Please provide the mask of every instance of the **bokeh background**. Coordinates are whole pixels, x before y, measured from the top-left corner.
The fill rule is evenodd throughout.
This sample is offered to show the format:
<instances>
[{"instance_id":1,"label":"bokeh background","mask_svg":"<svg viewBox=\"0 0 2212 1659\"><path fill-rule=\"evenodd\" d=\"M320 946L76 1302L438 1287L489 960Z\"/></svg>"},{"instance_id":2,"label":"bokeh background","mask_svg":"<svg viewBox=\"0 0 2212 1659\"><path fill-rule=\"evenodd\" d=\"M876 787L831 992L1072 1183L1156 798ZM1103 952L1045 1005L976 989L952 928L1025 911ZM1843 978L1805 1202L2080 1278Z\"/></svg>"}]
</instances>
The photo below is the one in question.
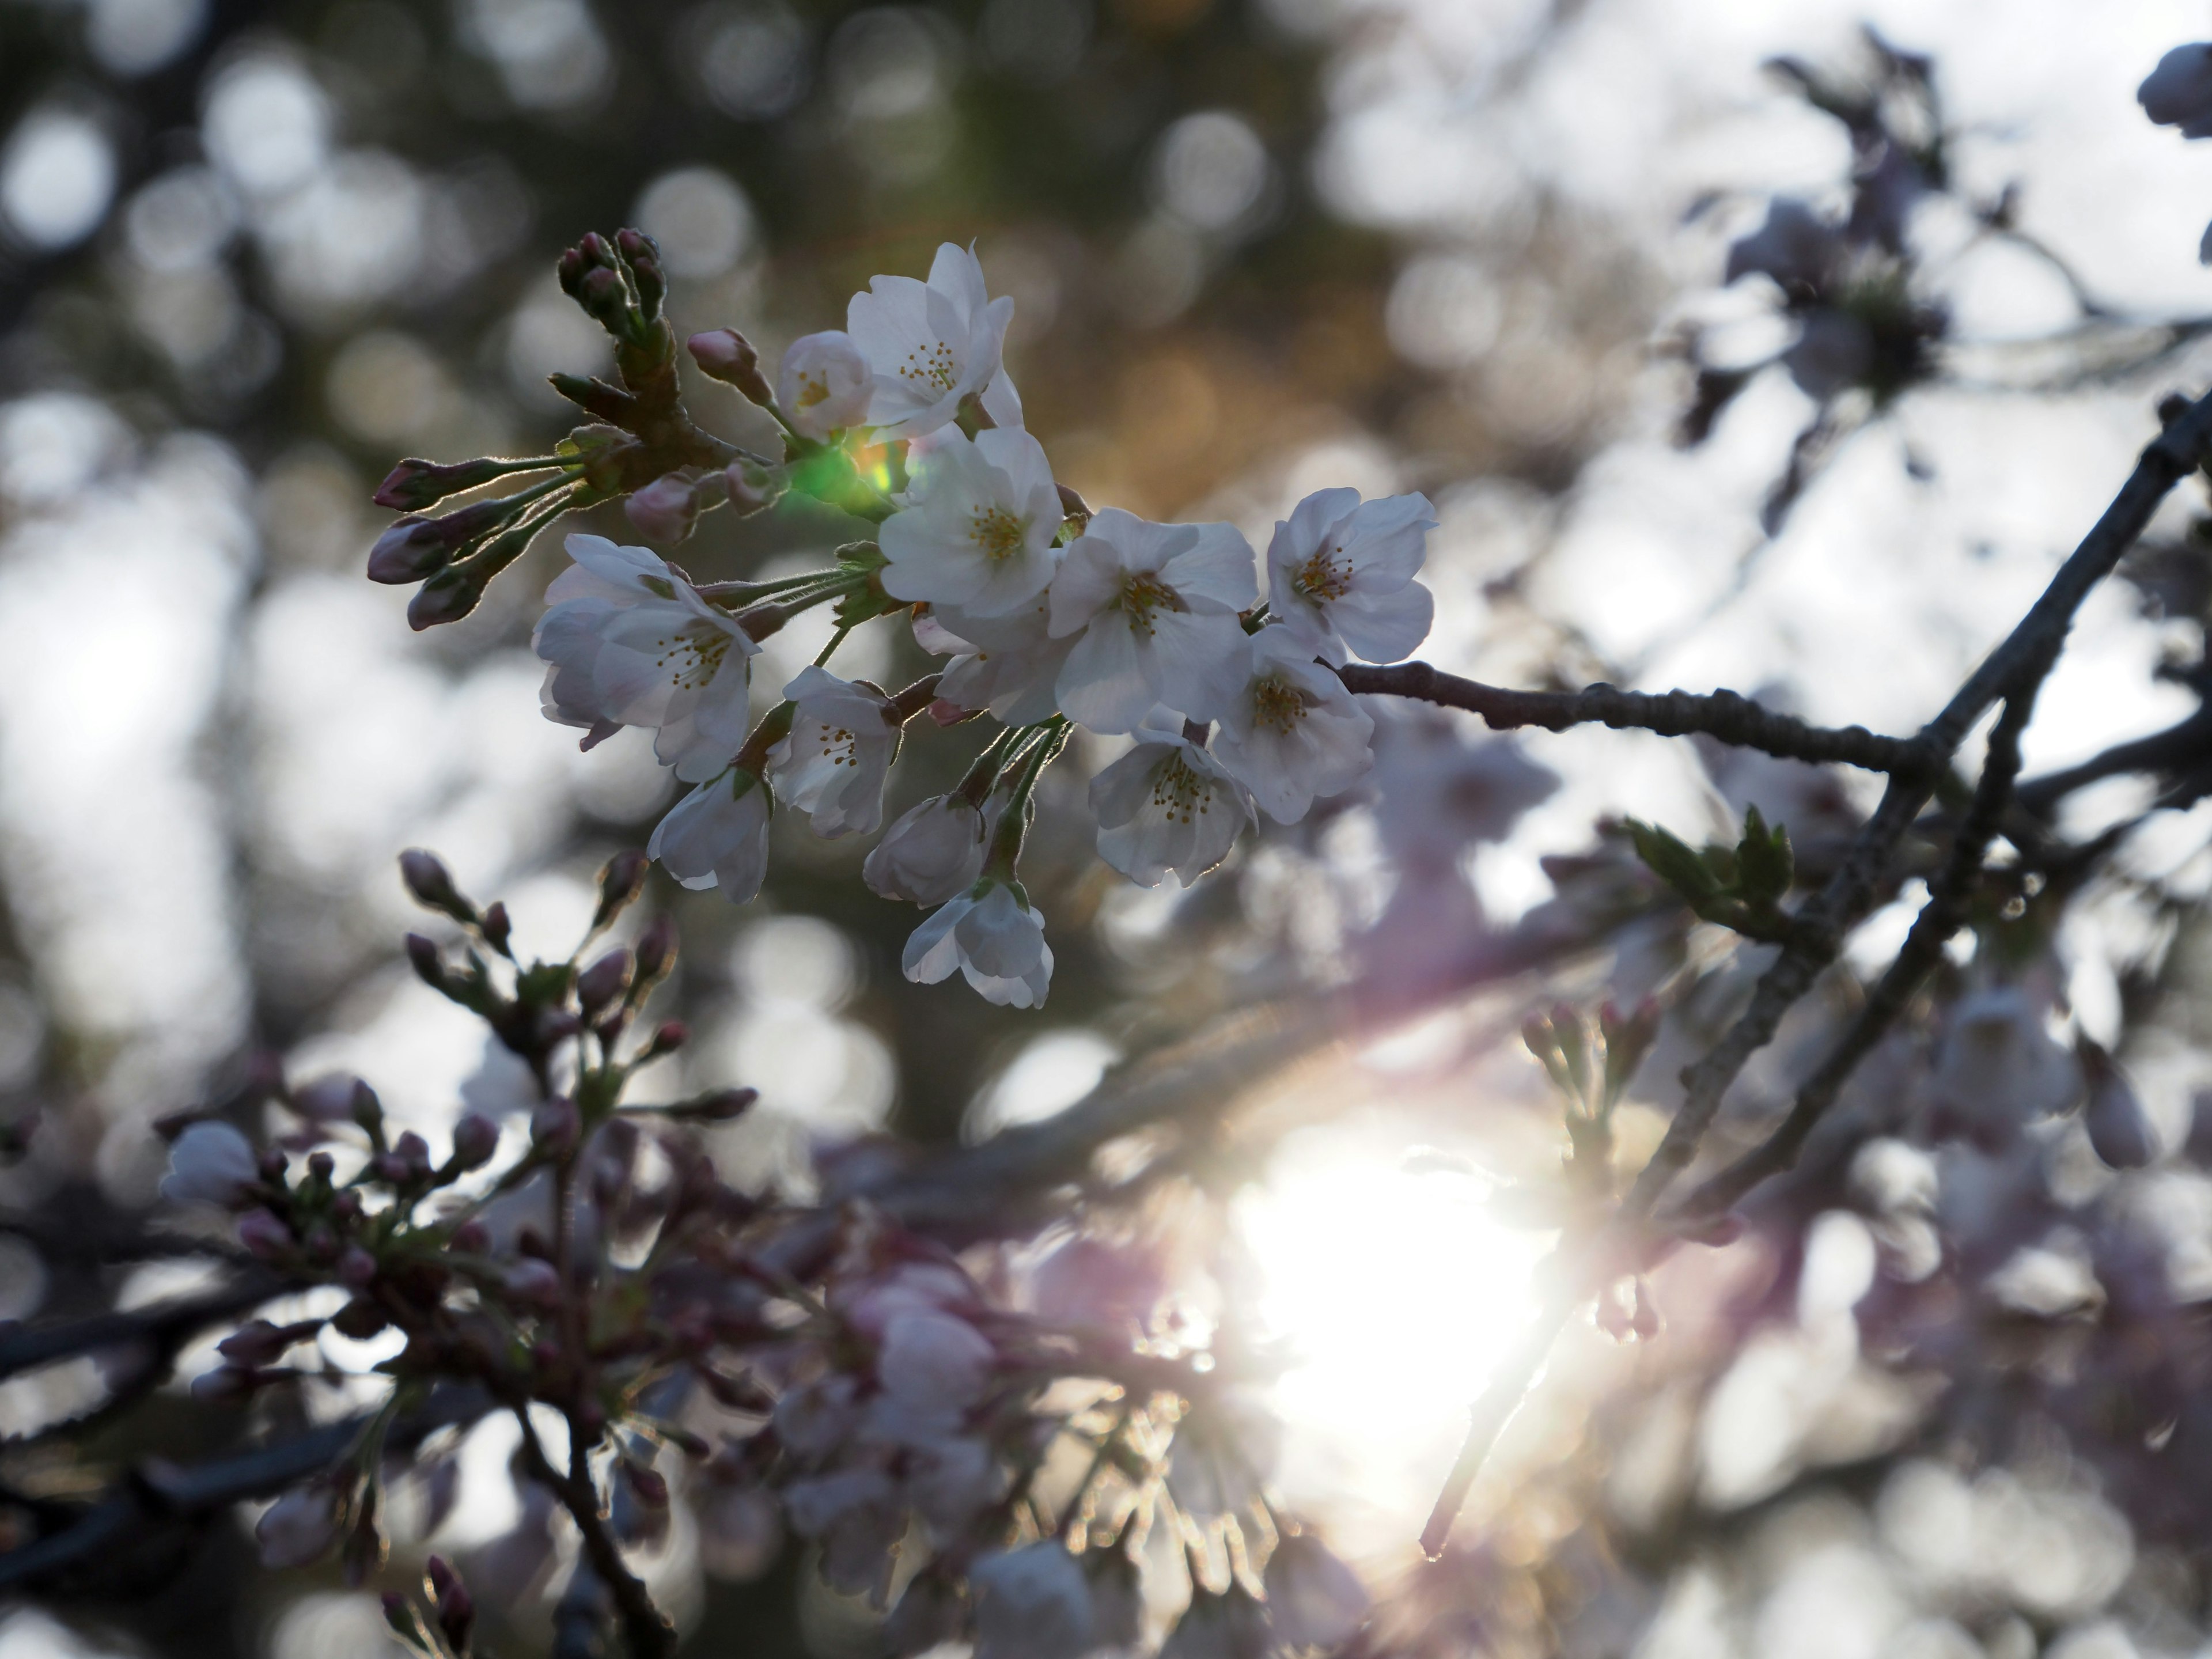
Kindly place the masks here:
<instances>
[{"instance_id":1,"label":"bokeh background","mask_svg":"<svg viewBox=\"0 0 2212 1659\"><path fill-rule=\"evenodd\" d=\"M2020 249L1959 234L1935 257L1954 328L1946 377L1848 440L1777 539L1760 536L1758 507L1811 404L1782 374L1756 379L1701 449L1676 447L1685 326L1736 331L1747 358L1777 325L1756 298L1716 293L1723 251L1778 190L1834 197L1849 161L1843 133L1759 67L1770 55L1848 56L1863 21L1938 60L1965 189L2022 187L2018 216L2127 325L2212 308L2195 246L2212 201L2212 155L2143 121L2132 89L2166 47L2205 30L2200 5L1735 0L1006 0L878 7L762 0L0 0L0 1114L40 1114L33 1155L0 1176L9 1206L97 1218L143 1209L161 1166L150 1120L223 1089L258 1056L357 1069L434 1142L460 1097L497 1103L516 1084L474 1026L406 974L396 853L425 844L547 950L580 928L598 862L642 841L671 796L637 732L586 755L538 714L528 634L560 556L550 538L461 626L410 635L400 592L362 580L374 484L398 456L542 453L569 423L544 376L601 368L605 342L553 283L553 257L584 230L637 223L661 241L678 330L734 325L764 347L840 322L850 291L969 240L1017 310L1008 360L1058 474L1094 503L1267 530L1300 495L1329 483L1431 495L1437 664L1507 684L1734 684L1824 720L1910 730L2014 617L2118 482L2185 356L2146 376L2102 373L2058 275ZM860 848L787 835L758 905L654 890L682 920L688 1077L758 1085L764 1110L720 1149L734 1170L805 1184L812 1146L879 1129L945 1143L1061 1109L1124 1055L1285 988L1401 970L1431 1009L1459 940L1540 919L1600 814L1636 811L1697 839L1753 787L1683 746L1592 731L1511 744L1441 720L1390 726L1376 786L1294 831L1269 833L1191 894L1133 890L1090 858L1079 765L1051 778L1036 860L1059 966L1042 1016L898 980L909 914L860 885ZM1874 1270L1864 1225L1815 1228L1791 1330L1715 1376L1688 1364L1601 1470L1543 1477L1622 1376L1600 1360L1484 1487L1500 1583L1575 1540L1597 1492L1646 1542L1579 1624L1451 1625L1436 1651L1833 1655L2187 1651L2201 1607L2165 1584L2094 1483L2055 1452L2032 1478L1891 1460L1915 1401L1860 1362L1850 1311ZM1469 1394L1511 1327L1540 1240L1400 1158L1414 1142L1468 1146L1508 1173L1554 1155L1531 1064L1508 1046L1526 993L1466 1000L1271 1085L1238 1142L1189 1162L1194 1319L1243 1319L1291 1343L1281 1480L1379 1579L1402 1570ZM143 1652L319 1656L382 1652L373 1597L252 1570L243 1531L143 1606L21 1609L0 1624L0 1659ZM2069 763L2193 706L2154 671L2198 629L2118 587L2096 598L2029 735L2030 771ZM698 1652L865 1653L866 1626L809 1589L795 1556L751 1583L703 1580L684 1538ZM740 523L715 514L679 557L701 579L799 568L838 529L798 509ZM114 1276L4 1245L0 1316L85 1306ZM2072 1006L2118 1030L2117 952L2089 921L2070 952ZM933 728L916 734L894 789L912 799L957 776L969 745ZM2146 1097L2177 1140L2200 1062L2181 1048ZM925 659L887 627L839 659L900 684ZM50 1413L67 1378L0 1390L1 1427ZM769 645L764 696L822 643L804 624ZM757 415L704 382L695 410L735 435ZM1632 993L1654 978L1623 945L1598 977ZM462 1505L462 1542L500 1528L499 1493ZM212 1431L173 1400L159 1431L198 1444ZM1870 923L1855 961L1902 937L1902 911ZM2168 836L2167 874L2203 851L2193 823Z\"/></svg>"}]
</instances>

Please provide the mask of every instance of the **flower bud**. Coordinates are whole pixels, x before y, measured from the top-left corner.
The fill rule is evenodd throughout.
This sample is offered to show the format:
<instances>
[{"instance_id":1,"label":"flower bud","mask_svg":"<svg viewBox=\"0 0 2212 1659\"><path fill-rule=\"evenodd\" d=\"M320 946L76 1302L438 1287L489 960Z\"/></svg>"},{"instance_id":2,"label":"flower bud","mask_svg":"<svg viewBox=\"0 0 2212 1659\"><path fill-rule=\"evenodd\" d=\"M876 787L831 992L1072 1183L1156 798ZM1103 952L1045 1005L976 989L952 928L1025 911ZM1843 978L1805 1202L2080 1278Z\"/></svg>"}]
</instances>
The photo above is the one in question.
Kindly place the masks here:
<instances>
[{"instance_id":1,"label":"flower bud","mask_svg":"<svg viewBox=\"0 0 2212 1659\"><path fill-rule=\"evenodd\" d=\"M665 1109L667 1117L702 1121L722 1122L735 1120L752 1107L760 1097L757 1088L738 1087L714 1091Z\"/></svg>"},{"instance_id":2,"label":"flower bud","mask_svg":"<svg viewBox=\"0 0 2212 1659\"><path fill-rule=\"evenodd\" d=\"M241 1216L236 1226L239 1243L251 1254L264 1260L273 1260L289 1253L295 1243L290 1231L283 1221L266 1208L256 1208Z\"/></svg>"},{"instance_id":3,"label":"flower bud","mask_svg":"<svg viewBox=\"0 0 2212 1659\"><path fill-rule=\"evenodd\" d=\"M599 899L592 923L594 933L610 925L641 893L650 862L641 852L628 848L610 860L599 874Z\"/></svg>"},{"instance_id":4,"label":"flower bud","mask_svg":"<svg viewBox=\"0 0 2212 1659\"><path fill-rule=\"evenodd\" d=\"M563 1291L559 1275L551 1264L532 1258L518 1262L507 1271L504 1279L505 1289L513 1298L529 1305L548 1309L558 1305Z\"/></svg>"},{"instance_id":5,"label":"flower bud","mask_svg":"<svg viewBox=\"0 0 2212 1659\"><path fill-rule=\"evenodd\" d=\"M385 478L372 498L376 505L404 512L416 512L451 495L481 486L517 468L513 464L489 457L441 465L418 458L404 459Z\"/></svg>"},{"instance_id":6,"label":"flower bud","mask_svg":"<svg viewBox=\"0 0 2212 1659\"><path fill-rule=\"evenodd\" d=\"M579 975L575 985L579 1002L587 1018L595 1018L599 1012L622 995L630 982L633 963L629 951L618 948L602 956Z\"/></svg>"},{"instance_id":7,"label":"flower bud","mask_svg":"<svg viewBox=\"0 0 2212 1659\"><path fill-rule=\"evenodd\" d=\"M636 981L640 982L656 982L672 965L677 955L677 934L672 918L664 915L656 917L641 935L635 948Z\"/></svg>"},{"instance_id":8,"label":"flower bud","mask_svg":"<svg viewBox=\"0 0 2212 1659\"><path fill-rule=\"evenodd\" d=\"M307 1161L307 1167L310 1177L317 1182L327 1184L333 1176L335 1170L335 1159L330 1152L319 1150L311 1154Z\"/></svg>"},{"instance_id":9,"label":"flower bud","mask_svg":"<svg viewBox=\"0 0 2212 1659\"><path fill-rule=\"evenodd\" d=\"M500 1138L500 1128L491 1120L478 1114L472 1113L463 1116L455 1127L453 1136L453 1158L459 1169L466 1170L477 1169L489 1162L496 1151Z\"/></svg>"},{"instance_id":10,"label":"flower bud","mask_svg":"<svg viewBox=\"0 0 2212 1659\"><path fill-rule=\"evenodd\" d=\"M254 1319L218 1343L216 1351L233 1365L251 1370L269 1366L277 1361L295 1340L293 1327L279 1327L264 1319Z\"/></svg>"},{"instance_id":11,"label":"flower bud","mask_svg":"<svg viewBox=\"0 0 2212 1659\"><path fill-rule=\"evenodd\" d=\"M734 330L727 328L691 335L686 347L701 370L711 378L732 386L750 401L764 407L774 404L775 395L760 368L757 350L744 337Z\"/></svg>"},{"instance_id":12,"label":"flower bud","mask_svg":"<svg viewBox=\"0 0 2212 1659\"><path fill-rule=\"evenodd\" d=\"M447 980L436 945L425 936L411 933L405 936L404 949L411 964L419 976L434 989L446 991Z\"/></svg>"},{"instance_id":13,"label":"flower bud","mask_svg":"<svg viewBox=\"0 0 2212 1659\"><path fill-rule=\"evenodd\" d=\"M338 1527L331 1491L318 1485L285 1494L263 1516L255 1528L264 1566L280 1569L306 1566L328 1552L337 1540Z\"/></svg>"},{"instance_id":14,"label":"flower bud","mask_svg":"<svg viewBox=\"0 0 2212 1659\"><path fill-rule=\"evenodd\" d=\"M580 1133L580 1116L575 1101L563 1095L544 1102L534 1110L531 1122L531 1134L534 1145L556 1156L574 1147Z\"/></svg>"},{"instance_id":15,"label":"flower bud","mask_svg":"<svg viewBox=\"0 0 2212 1659\"><path fill-rule=\"evenodd\" d=\"M386 1626L412 1649L420 1646L421 1635L415 1613L403 1594L394 1591L380 1593L380 1601Z\"/></svg>"},{"instance_id":16,"label":"flower bud","mask_svg":"<svg viewBox=\"0 0 2212 1659\"><path fill-rule=\"evenodd\" d=\"M511 919L504 902L496 901L485 909L479 921L479 927L487 941L495 949L504 951L511 937Z\"/></svg>"},{"instance_id":17,"label":"flower bud","mask_svg":"<svg viewBox=\"0 0 2212 1659\"><path fill-rule=\"evenodd\" d=\"M2112 1169L2123 1170L2142 1168L2154 1160L2157 1150L2155 1139L2142 1106L2127 1076L2118 1065L2107 1061L2100 1068L2104 1074L2094 1081L2084 1114L2084 1122L2092 1147L2100 1159Z\"/></svg>"},{"instance_id":18,"label":"flower bud","mask_svg":"<svg viewBox=\"0 0 2212 1659\"><path fill-rule=\"evenodd\" d=\"M665 1479L657 1470L627 1462L623 1468L627 1483L640 1503L649 1508L659 1510L667 1508L670 1498L669 1486Z\"/></svg>"},{"instance_id":19,"label":"flower bud","mask_svg":"<svg viewBox=\"0 0 2212 1659\"><path fill-rule=\"evenodd\" d=\"M791 478L787 468L765 466L742 458L731 463L723 473L723 484L731 505L738 516L749 516L770 507L788 491Z\"/></svg>"},{"instance_id":20,"label":"flower bud","mask_svg":"<svg viewBox=\"0 0 2212 1659\"><path fill-rule=\"evenodd\" d=\"M393 1153L400 1161L407 1180L416 1180L427 1176L431 1171L432 1163L427 1142L422 1135L413 1131L407 1131L401 1135L393 1148Z\"/></svg>"},{"instance_id":21,"label":"flower bud","mask_svg":"<svg viewBox=\"0 0 2212 1659\"><path fill-rule=\"evenodd\" d=\"M262 1149L258 1156L258 1167L259 1175L264 1182L273 1184L282 1183L289 1168L289 1159L282 1147L270 1146Z\"/></svg>"},{"instance_id":22,"label":"flower bud","mask_svg":"<svg viewBox=\"0 0 2212 1659\"><path fill-rule=\"evenodd\" d=\"M349 1073L330 1073L289 1091L288 1103L295 1113L312 1121L331 1123L352 1121L354 1093L361 1080Z\"/></svg>"},{"instance_id":23,"label":"flower bud","mask_svg":"<svg viewBox=\"0 0 2212 1659\"><path fill-rule=\"evenodd\" d=\"M369 551L366 571L369 580L387 585L402 585L423 580L446 568L453 550L449 538L436 520L410 515L394 522L380 535Z\"/></svg>"},{"instance_id":24,"label":"flower bud","mask_svg":"<svg viewBox=\"0 0 2212 1659\"><path fill-rule=\"evenodd\" d=\"M357 1244L347 1248L339 1256L336 1265L336 1274L340 1282L355 1290L365 1289L374 1280L378 1271L378 1261L370 1252Z\"/></svg>"},{"instance_id":25,"label":"flower bud","mask_svg":"<svg viewBox=\"0 0 2212 1659\"><path fill-rule=\"evenodd\" d=\"M654 1030L643 1058L650 1059L673 1053L681 1048L688 1039L688 1028L681 1021L665 1021Z\"/></svg>"},{"instance_id":26,"label":"flower bud","mask_svg":"<svg viewBox=\"0 0 2212 1659\"><path fill-rule=\"evenodd\" d=\"M489 1229L482 1221L471 1218L456 1228L451 1237L451 1248L457 1252L474 1255L482 1254L489 1249L491 1240Z\"/></svg>"},{"instance_id":27,"label":"flower bud","mask_svg":"<svg viewBox=\"0 0 2212 1659\"><path fill-rule=\"evenodd\" d=\"M192 1399L206 1406L226 1407L241 1405L251 1398L256 1381L252 1370L231 1364L210 1370L192 1379L188 1390Z\"/></svg>"},{"instance_id":28,"label":"flower bud","mask_svg":"<svg viewBox=\"0 0 2212 1659\"><path fill-rule=\"evenodd\" d=\"M365 1081L356 1079L352 1093L351 1115L356 1125L373 1137L381 1132L383 1115L380 1101L374 1091Z\"/></svg>"},{"instance_id":29,"label":"flower bud","mask_svg":"<svg viewBox=\"0 0 2212 1659\"><path fill-rule=\"evenodd\" d=\"M457 889L447 867L434 854L419 848L403 851L398 860L404 882L412 896L420 903L464 921L474 921L477 915L474 907Z\"/></svg>"},{"instance_id":30,"label":"flower bud","mask_svg":"<svg viewBox=\"0 0 2212 1659\"><path fill-rule=\"evenodd\" d=\"M468 571L449 568L435 574L423 583L410 603L407 614L410 628L417 632L461 620L472 612L483 594Z\"/></svg>"}]
</instances>

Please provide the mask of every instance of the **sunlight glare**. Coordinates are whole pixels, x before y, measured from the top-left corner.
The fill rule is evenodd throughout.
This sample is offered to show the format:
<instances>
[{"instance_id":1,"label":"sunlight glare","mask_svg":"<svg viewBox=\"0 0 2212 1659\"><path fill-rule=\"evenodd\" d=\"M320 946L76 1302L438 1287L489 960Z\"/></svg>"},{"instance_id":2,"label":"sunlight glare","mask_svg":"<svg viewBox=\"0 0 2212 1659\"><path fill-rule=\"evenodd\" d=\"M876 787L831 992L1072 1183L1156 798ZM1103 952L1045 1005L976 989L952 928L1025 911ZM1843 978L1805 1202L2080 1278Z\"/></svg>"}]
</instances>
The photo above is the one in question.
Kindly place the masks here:
<instances>
[{"instance_id":1,"label":"sunlight glare","mask_svg":"<svg viewBox=\"0 0 2212 1659\"><path fill-rule=\"evenodd\" d=\"M1276 1484L1291 1502L1331 1526L1331 1536L1358 1551L1409 1549L1459 1441L1469 1404L1530 1312L1533 1270L1548 1246L1546 1237L1509 1230L1487 1210L1474 1179L1407 1172L1401 1165L1411 1137L1371 1121L1304 1129L1284 1139L1264 1181L1239 1199L1237 1224L1261 1271L1261 1327L1288 1346L1291 1363L1273 1391L1286 1429Z\"/></svg>"}]
</instances>

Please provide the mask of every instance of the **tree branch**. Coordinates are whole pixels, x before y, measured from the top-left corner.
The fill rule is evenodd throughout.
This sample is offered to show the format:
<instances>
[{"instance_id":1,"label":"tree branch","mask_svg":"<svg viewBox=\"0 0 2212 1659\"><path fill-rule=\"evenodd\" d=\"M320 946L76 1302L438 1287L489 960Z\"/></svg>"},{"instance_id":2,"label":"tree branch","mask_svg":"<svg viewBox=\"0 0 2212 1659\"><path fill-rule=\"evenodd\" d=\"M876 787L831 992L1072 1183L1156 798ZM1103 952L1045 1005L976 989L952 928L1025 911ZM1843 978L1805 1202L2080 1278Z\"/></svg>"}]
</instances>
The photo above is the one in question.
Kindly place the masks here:
<instances>
[{"instance_id":1,"label":"tree branch","mask_svg":"<svg viewBox=\"0 0 2212 1659\"><path fill-rule=\"evenodd\" d=\"M2080 605L2137 539L2170 489L2197 467L2212 442L2212 393L2174 410L2112 502L2028 611L1914 741L1933 763L1920 769L1893 772L1879 807L1822 891L1796 913L1804 922L1758 982L1750 1004L1715 1047L1683 1073L1685 1099L1607 1231L1572 1258L1555 1255L1558 1289L1474 1405L1466 1440L1422 1535L1430 1555L1439 1554L1491 1445L1515 1410L1571 1310L1641 1254L1632 1243L1672 1179L1690 1164L1729 1085L1751 1056L1771 1040L1784 1013L1808 991L1832 957L1846 927L1857 919L1898 842L1929 797L1939 772L1983 712L2000 697L2020 703L2023 725L2035 690L2055 662ZM2001 767L1994 749L1984 781L1999 779L1990 822L2002 811L2019 761Z\"/></svg>"},{"instance_id":2,"label":"tree branch","mask_svg":"<svg viewBox=\"0 0 2212 1659\"><path fill-rule=\"evenodd\" d=\"M65 1578L76 1569L99 1563L155 1533L179 1528L234 1503L274 1495L320 1473L349 1452L375 1414L371 1412L283 1442L184 1468L155 1462L142 1465L67 1528L0 1555L0 1592L37 1588ZM392 1425L387 1445L406 1450L438 1429L474 1421L493 1408L491 1398L478 1387L455 1387L438 1389L422 1409Z\"/></svg>"},{"instance_id":3,"label":"tree branch","mask_svg":"<svg viewBox=\"0 0 2212 1659\"><path fill-rule=\"evenodd\" d=\"M514 1412L522 1429L521 1448L532 1476L556 1495L576 1525L592 1571L611 1595L620 1615L632 1659L662 1659L674 1650L674 1628L653 1601L646 1587L624 1562L603 1513L598 1490L588 1476L580 1482L562 1474L546 1456L526 1408L517 1406Z\"/></svg>"},{"instance_id":4,"label":"tree branch","mask_svg":"<svg viewBox=\"0 0 2212 1659\"><path fill-rule=\"evenodd\" d=\"M1676 690L1659 695L1626 691L1600 682L1575 693L1515 690L1489 685L1443 672L1422 661L1382 666L1352 664L1336 671L1353 693L1398 696L1479 714L1496 730L1534 726L1555 732L1589 722L1675 737L1698 732L1727 744L1812 763L1840 763L1876 771L1917 775L1942 759L1918 741L1877 735L1857 725L1837 730L1815 726L1773 711L1728 689L1701 695Z\"/></svg>"},{"instance_id":5,"label":"tree branch","mask_svg":"<svg viewBox=\"0 0 2212 1659\"><path fill-rule=\"evenodd\" d=\"M0 1324L0 1379L72 1357L119 1346L149 1344L170 1355L203 1328L248 1310L283 1291L287 1282L271 1274L258 1272L205 1296L166 1302L129 1312L109 1312L66 1322L29 1327L15 1323Z\"/></svg>"}]
</instances>

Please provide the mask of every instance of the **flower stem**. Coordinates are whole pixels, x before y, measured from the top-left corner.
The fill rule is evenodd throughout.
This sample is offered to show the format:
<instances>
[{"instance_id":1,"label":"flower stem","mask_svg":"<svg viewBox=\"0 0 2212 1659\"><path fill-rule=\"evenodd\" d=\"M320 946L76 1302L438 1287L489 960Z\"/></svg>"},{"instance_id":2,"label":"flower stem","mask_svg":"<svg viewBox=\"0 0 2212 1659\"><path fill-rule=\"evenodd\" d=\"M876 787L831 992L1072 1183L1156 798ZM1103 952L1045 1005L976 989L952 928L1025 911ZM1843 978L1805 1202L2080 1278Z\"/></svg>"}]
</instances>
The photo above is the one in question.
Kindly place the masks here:
<instances>
[{"instance_id":1,"label":"flower stem","mask_svg":"<svg viewBox=\"0 0 2212 1659\"><path fill-rule=\"evenodd\" d=\"M1065 747L1071 727L1065 715L1055 715L1041 727L1039 737L1027 750L1025 760L999 823L986 868L986 874L1012 884L1028 826L1032 793L1043 771Z\"/></svg>"}]
</instances>

